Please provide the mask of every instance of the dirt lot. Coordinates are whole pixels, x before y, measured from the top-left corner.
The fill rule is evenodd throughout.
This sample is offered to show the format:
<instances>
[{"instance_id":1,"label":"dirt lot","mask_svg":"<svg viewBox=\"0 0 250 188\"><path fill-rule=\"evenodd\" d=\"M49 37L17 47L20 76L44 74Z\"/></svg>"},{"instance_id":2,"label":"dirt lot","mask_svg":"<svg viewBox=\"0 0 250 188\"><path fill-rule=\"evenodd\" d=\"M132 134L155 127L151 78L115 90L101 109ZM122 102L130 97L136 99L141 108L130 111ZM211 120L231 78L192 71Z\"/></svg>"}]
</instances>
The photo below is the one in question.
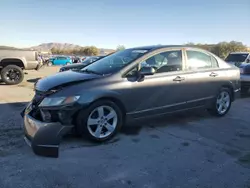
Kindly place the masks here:
<instances>
[{"instance_id":1,"label":"dirt lot","mask_svg":"<svg viewBox=\"0 0 250 188\"><path fill-rule=\"evenodd\" d=\"M29 71L25 77L26 81L17 86L0 85L0 188L16 187L33 188L39 187L43 188L50 187L71 188L82 187L99 187L103 188L122 187L164 188L168 187L175 188L192 188L196 187L209 188L250 188L250 98L245 97L236 101L228 115L223 118L213 118L205 112L187 113L153 120L149 122L142 122L125 127L120 134L108 143L96 145L85 140L68 137L64 139L60 149L60 157L56 159L35 156L23 140L22 128L22 120L20 116L20 112L33 95L33 84L37 79L58 71L58 67L51 67L38 71Z\"/></svg>"}]
</instances>

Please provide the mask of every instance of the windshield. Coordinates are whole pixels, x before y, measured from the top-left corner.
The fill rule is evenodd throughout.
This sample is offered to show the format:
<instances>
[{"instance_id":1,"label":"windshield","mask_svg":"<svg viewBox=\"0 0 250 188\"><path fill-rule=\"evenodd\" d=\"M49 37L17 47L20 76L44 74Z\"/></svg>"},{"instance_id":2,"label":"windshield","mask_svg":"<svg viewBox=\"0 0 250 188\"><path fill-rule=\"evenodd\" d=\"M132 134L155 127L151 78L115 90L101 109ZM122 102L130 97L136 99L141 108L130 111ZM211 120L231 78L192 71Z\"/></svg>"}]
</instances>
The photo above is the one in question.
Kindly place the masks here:
<instances>
[{"instance_id":1,"label":"windshield","mask_svg":"<svg viewBox=\"0 0 250 188\"><path fill-rule=\"evenodd\" d=\"M149 51L147 50L142 49L140 50L131 49L127 49L115 53L105 57L83 68L81 71L85 71L94 72L101 74L111 74L121 70L124 67L143 55Z\"/></svg>"},{"instance_id":2,"label":"windshield","mask_svg":"<svg viewBox=\"0 0 250 188\"><path fill-rule=\"evenodd\" d=\"M248 56L248 54L246 53L241 53L237 54L229 54L225 60L227 62L244 62Z\"/></svg>"}]
</instances>

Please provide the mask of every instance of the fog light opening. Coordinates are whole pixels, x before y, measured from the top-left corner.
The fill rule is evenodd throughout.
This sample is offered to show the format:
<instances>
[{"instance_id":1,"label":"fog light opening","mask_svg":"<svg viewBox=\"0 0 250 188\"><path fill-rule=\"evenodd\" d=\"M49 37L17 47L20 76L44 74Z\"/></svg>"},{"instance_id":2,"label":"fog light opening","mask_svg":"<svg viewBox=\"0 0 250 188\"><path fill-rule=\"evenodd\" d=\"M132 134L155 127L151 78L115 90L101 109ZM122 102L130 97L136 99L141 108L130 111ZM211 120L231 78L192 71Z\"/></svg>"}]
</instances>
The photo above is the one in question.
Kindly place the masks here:
<instances>
[{"instance_id":1,"label":"fog light opening","mask_svg":"<svg viewBox=\"0 0 250 188\"><path fill-rule=\"evenodd\" d=\"M42 121L43 120L45 122L51 122L51 113L50 115L49 111L45 111L41 110Z\"/></svg>"}]
</instances>

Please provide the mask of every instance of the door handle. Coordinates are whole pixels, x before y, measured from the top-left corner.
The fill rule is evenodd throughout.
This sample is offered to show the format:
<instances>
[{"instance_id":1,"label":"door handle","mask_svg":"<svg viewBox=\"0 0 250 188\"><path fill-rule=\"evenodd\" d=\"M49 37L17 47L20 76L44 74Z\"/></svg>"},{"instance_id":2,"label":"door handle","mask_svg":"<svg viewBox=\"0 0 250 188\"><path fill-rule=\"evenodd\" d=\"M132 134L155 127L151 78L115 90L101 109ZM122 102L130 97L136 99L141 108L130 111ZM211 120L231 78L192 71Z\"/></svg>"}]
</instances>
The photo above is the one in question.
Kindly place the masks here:
<instances>
[{"instance_id":1,"label":"door handle","mask_svg":"<svg viewBox=\"0 0 250 188\"><path fill-rule=\"evenodd\" d=\"M218 76L218 74L213 72L208 76L213 77L214 77Z\"/></svg>"},{"instance_id":2,"label":"door handle","mask_svg":"<svg viewBox=\"0 0 250 188\"><path fill-rule=\"evenodd\" d=\"M172 80L175 81L182 81L186 79L183 77L177 76L177 77Z\"/></svg>"}]
</instances>

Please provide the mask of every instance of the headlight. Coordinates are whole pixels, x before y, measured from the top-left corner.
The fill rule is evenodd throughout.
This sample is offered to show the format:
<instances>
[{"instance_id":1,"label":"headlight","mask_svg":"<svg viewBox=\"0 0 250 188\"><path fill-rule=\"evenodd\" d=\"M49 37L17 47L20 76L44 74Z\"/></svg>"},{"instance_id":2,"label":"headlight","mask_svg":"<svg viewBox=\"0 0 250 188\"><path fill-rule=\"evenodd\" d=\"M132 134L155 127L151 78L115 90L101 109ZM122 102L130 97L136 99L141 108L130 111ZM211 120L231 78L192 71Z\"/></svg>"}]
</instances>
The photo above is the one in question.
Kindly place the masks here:
<instances>
[{"instance_id":1,"label":"headlight","mask_svg":"<svg viewBox=\"0 0 250 188\"><path fill-rule=\"evenodd\" d=\"M80 97L81 96L71 96L69 97L50 97L44 98L42 102L41 102L39 106L44 107L51 106L55 106L64 105L76 102Z\"/></svg>"}]
</instances>

